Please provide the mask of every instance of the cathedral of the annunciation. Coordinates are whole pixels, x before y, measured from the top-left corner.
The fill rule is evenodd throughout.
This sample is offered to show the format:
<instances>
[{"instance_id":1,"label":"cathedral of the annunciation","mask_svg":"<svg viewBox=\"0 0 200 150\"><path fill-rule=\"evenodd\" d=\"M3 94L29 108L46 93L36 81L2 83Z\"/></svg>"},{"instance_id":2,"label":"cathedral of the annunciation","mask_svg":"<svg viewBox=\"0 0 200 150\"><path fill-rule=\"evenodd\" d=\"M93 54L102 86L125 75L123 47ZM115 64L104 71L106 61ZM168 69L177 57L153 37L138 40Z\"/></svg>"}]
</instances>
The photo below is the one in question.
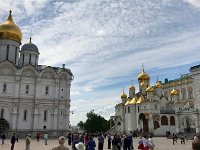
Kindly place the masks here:
<instances>
[{"instance_id":1,"label":"cathedral of the annunciation","mask_svg":"<svg viewBox=\"0 0 200 150\"><path fill-rule=\"evenodd\" d=\"M56 135L61 132L66 131L69 127L70 101L70 88L73 77L72 72L63 65L62 67L56 67L41 65L38 64L39 55L40 53L38 47L32 42L31 37L29 42L21 46L22 34L20 29L13 20L11 11L6 21L0 25L0 132L4 132L8 131L21 133L21 134L29 132L48 132L49 135Z\"/></svg>"},{"instance_id":2,"label":"cathedral of the annunciation","mask_svg":"<svg viewBox=\"0 0 200 150\"><path fill-rule=\"evenodd\" d=\"M129 92L128 96L123 92L121 96L121 103L118 103L115 107L115 115L112 117L114 121L114 131L123 133L124 132L128 133L129 132L139 130L146 132L152 133L155 135L164 135L167 133L199 133L200 131L200 72L200 65L190 67L190 73L183 75L178 78L174 80L169 80L167 79L163 82L157 80L157 81L154 85L150 85L150 77L143 68L142 72L138 76L139 92L135 92L135 88L132 84L129 88Z\"/></svg>"}]
</instances>

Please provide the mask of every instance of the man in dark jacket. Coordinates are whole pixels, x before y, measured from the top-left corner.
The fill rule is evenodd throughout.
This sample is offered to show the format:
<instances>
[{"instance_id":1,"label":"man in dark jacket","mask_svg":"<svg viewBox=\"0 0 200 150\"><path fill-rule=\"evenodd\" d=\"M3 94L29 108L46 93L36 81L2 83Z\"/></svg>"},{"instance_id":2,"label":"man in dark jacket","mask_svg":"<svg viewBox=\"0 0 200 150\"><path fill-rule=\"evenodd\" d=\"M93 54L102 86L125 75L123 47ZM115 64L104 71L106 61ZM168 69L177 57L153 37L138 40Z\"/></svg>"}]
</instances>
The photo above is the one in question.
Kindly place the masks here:
<instances>
[{"instance_id":1,"label":"man in dark jacket","mask_svg":"<svg viewBox=\"0 0 200 150\"><path fill-rule=\"evenodd\" d=\"M11 139L11 150L14 150L15 141L16 141L15 133L14 133Z\"/></svg>"}]
</instances>

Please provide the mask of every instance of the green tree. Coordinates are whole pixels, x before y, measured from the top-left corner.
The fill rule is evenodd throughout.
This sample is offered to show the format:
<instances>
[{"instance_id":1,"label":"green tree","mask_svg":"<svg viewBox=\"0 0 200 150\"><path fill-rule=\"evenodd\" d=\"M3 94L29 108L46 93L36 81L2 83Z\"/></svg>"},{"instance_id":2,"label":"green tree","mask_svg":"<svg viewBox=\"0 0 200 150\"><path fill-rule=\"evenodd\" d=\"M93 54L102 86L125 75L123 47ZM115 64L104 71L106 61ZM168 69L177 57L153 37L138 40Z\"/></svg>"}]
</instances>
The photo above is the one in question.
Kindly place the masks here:
<instances>
[{"instance_id":1,"label":"green tree","mask_svg":"<svg viewBox=\"0 0 200 150\"><path fill-rule=\"evenodd\" d=\"M80 127L80 128L83 127L82 129L87 132L102 132L100 131L104 132L108 130L110 126L110 122L106 120L106 119L99 115L94 113L93 109L91 112L90 110L90 112L86 114L87 118L87 119L84 123L81 121L76 125Z\"/></svg>"}]
</instances>

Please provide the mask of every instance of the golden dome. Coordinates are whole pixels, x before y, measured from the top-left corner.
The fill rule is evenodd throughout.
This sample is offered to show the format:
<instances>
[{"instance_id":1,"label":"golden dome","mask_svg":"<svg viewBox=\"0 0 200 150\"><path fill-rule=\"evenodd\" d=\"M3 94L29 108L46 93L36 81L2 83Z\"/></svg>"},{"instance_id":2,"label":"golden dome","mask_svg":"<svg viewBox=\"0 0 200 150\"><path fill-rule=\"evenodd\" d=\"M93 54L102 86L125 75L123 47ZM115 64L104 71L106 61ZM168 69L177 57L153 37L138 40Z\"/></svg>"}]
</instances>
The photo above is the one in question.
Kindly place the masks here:
<instances>
[{"instance_id":1,"label":"golden dome","mask_svg":"<svg viewBox=\"0 0 200 150\"><path fill-rule=\"evenodd\" d=\"M121 99L126 99L127 97L127 95L123 92L122 96L121 94Z\"/></svg>"},{"instance_id":2,"label":"golden dome","mask_svg":"<svg viewBox=\"0 0 200 150\"><path fill-rule=\"evenodd\" d=\"M179 95L179 91L174 89L173 89L170 94L170 95L174 96L175 95Z\"/></svg>"},{"instance_id":3,"label":"golden dome","mask_svg":"<svg viewBox=\"0 0 200 150\"><path fill-rule=\"evenodd\" d=\"M10 13L7 19L4 23L0 24L0 39L9 39L14 40L20 43L21 43L22 38L22 34L20 29L14 22L12 18L12 11L10 11Z\"/></svg>"},{"instance_id":4,"label":"golden dome","mask_svg":"<svg viewBox=\"0 0 200 150\"><path fill-rule=\"evenodd\" d=\"M137 104L139 104L143 102L144 100L142 96L141 95L137 102Z\"/></svg>"},{"instance_id":5,"label":"golden dome","mask_svg":"<svg viewBox=\"0 0 200 150\"><path fill-rule=\"evenodd\" d=\"M129 105L130 100L127 100L125 104L126 105L124 106Z\"/></svg>"},{"instance_id":6,"label":"golden dome","mask_svg":"<svg viewBox=\"0 0 200 150\"><path fill-rule=\"evenodd\" d=\"M142 87L146 87L148 85L144 82L143 82L139 85Z\"/></svg>"},{"instance_id":7,"label":"golden dome","mask_svg":"<svg viewBox=\"0 0 200 150\"><path fill-rule=\"evenodd\" d=\"M158 81L157 81L154 86L154 88L162 88L162 86L160 82Z\"/></svg>"},{"instance_id":8,"label":"golden dome","mask_svg":"<svg viewBox=\"0 0 200 150\"><path fill-rule=\"evenodd\" d=\"M138 76L138 80L150 80L150 76L149 75L145 73L144 68L142 71Z\"/></svg>"},{"instance_id":9,"label":"golden dome","mask_svg":"<svg viewBox=\"0 0 200 150\"><path fill-rule=\"evenodd\" d=\"M130 104L136 104L137 102L137 100L135 96L129 103Z\"/></svg>"},{"instance_id":10,"label":"golden dome","mask_svg":"<svg viewBox=\"0 0 200 150\"><path fill-rule=\"evenodd\" d=\"M135 89L135 88L132 84L129 88L130 91L134 91Z\"/></svg>"},{"instance_id":11,"label":"golden dome","mask_svg":"<svg viewBox=\"0 0 200 150\"><path fill-rule=\"evenodd\" d=\"M146 90L146 92L153 92L154 88L153 90L153 87L148 87Z\"/></svg>"}]
</instances>

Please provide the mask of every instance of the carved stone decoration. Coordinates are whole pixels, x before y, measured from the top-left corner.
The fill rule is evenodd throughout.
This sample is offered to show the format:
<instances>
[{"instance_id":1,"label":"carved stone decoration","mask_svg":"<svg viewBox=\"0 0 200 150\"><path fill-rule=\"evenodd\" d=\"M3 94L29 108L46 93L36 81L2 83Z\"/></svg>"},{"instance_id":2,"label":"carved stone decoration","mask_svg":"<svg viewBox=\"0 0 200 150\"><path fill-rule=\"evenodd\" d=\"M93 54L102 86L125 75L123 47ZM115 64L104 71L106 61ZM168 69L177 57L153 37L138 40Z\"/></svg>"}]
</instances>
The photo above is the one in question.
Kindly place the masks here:
<instances>
[{"instance_id":1,"label":"carved stone decoration","mask_svg":"<svg viewBox=\"0 0 200 150\"><path fill-rule=\"evenodd\" d=\"M195 108L200 109L200 79L194 79L194 94L195 98L196 102L195 100L196 106L197 107Z\"/></svg>"}]
</instances>

